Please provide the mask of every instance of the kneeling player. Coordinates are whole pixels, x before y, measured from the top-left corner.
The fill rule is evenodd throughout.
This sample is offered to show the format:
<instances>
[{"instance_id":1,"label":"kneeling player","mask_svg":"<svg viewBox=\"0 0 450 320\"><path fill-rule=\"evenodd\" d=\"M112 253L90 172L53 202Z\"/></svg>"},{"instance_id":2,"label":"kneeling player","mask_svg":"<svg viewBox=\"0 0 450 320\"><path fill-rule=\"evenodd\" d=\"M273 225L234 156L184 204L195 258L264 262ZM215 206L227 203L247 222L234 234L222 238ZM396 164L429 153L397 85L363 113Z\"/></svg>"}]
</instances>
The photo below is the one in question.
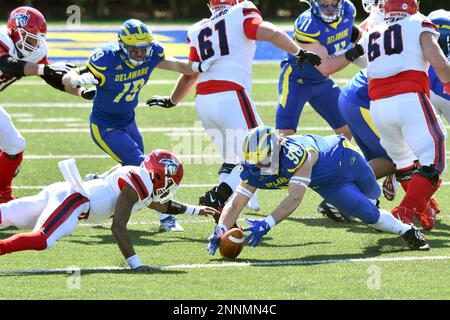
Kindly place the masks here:
<instances>
[{"instance_id":1,"label":"kneeling player","mask_svg":"<svg viewBox=\"0 0 450 320\"><path fill-rule=\"evenodd\" d=\"M25 229L33 229L33 232L17 234L5 240L0 240L0 255L25 250L44 250L52 247L57 240L72 233L81 219L89 222L98 223L113 217L112 230L114 236L121 251L132 269L145 270L150 268L141 263L135 252L126 226L132 212L148 207L155 210L165 209L171 214L219 214L216 210L206 207L196 207L182 204L171 199L178 187L183 176L183 168L181 163L175 155L166 150L155 150L146 158L140 166L130 166L116 167L103 179L97 179L86 182L82 182L74 161L70 160L60 162L60 168L67 182L52 184L35 196L14 200L0 206L0 227L14 226Z\"/></svg>"},{"instance_id":2,"label":"kneeling player","mask_svg":"<svg viewBox=\"0 0 450 320\"><path fill-rule=\"evenodd\" d=\"M416 250L429 250L429 246L421 233L413 226L404 223L392 216L388 211L378 208L374 203L381 193L373 172L368 164L364 159L343 136L336 135L324 137L313 135L303 135L288 137L279 137L271 127L259 127L252 130L246 138L244 146L244 160L242 164L241 183L221 214L218 224L209 238L208 252L213 255L219 246L221 235L236 223L238 217L248 200L257 189L271 189L288 188L288 195L269 216L262 220L256 220L246 219L251 226L243 230L252 232L245 238L252 247L258 245L262 237L278 223L287 218L300 204L308 187L315 191L344 214L353 216L370 225L375 229L401 235L411 249Z\"/></svg>"}]
</instances>

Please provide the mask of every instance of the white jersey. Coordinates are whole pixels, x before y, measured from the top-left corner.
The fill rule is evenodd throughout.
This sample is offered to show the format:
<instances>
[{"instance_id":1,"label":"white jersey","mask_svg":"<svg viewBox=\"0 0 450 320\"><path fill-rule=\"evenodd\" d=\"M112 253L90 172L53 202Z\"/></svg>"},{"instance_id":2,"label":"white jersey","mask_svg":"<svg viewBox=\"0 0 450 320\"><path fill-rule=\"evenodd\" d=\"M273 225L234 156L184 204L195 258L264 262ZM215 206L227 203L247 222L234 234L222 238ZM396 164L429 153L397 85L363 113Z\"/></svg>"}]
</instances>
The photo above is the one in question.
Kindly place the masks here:
<instances>
[{"instance_id":1,"label":"white jersey","mask_svg":"<svg viewBox=\"0 0 450 320\"><path fill-rule=\"evenodd\" d=\"M363 42L363 46L368 60L368 76L372 79L380 79L390 77L406 71L417 71L427 73L429 68L429 63L425 60L420 42L420 36L422 32L430 32L434 34L438 37L439 33L436 28L429 19L420 14L415 14L407 17L401 20L393 21L386 21L376 26L369 31Z\"/></svg>"},{"instance_id":2,"label":"white jersey","mask_svg":"<svg viewBox=\"0 0 450 320\"><path fill-rule=\"evenodd\" d=\"M87 189L88 197L90 201L90 211L86 221L96 223L101 222L109 218L113 215L116 202L118 197L125 185L131 186L137 193L139 197L138 202L133 206L132 212L137 211L147 206L152 202L153 186L149 173L145 168L134 166L125 166L117 169L110 174L104 179L96 179L84 183L84 187Z\"/></svg>"},{"instance_id":3,"label":"white jersey","mask_svg":"<svg viewBox=\"0 0 450 320\"><path fill-rule=\"evenodd\" d=\"M250 94L252 85L252 63L256 49L256 45L255 40L249 39L246 35L244 27L244 21L251 18L261 18L259 11L253 3L249 1L245 1L229 8L213 14L210 19L205 19L188 28L188 39L191 49L195 51L199 60L204 60L213 56L219 58L212 65L208 71L200 74L198 82L200 84L209 81L226 81L235 83L247 90Z\"/></svg>"},{"instance_id":4,"label":"white jersey","mask_svg":"<svg viewBox=\"0 0 450 320\"><path fill-rule=\"evenodd\" d=\"M45 41L42 42L42 44L37 51L33 54L26 58L21 58L15 46L13 40L9 36L6 26L2 26L4 27L0 27L0 57L5 55L9 55L14 58L34 63L41 63L48 64L47 60L48 48ZM0 91L4 90L8 86L19 79L16 77L5 76L0 69Z\"/></svg>"}]
</instances>

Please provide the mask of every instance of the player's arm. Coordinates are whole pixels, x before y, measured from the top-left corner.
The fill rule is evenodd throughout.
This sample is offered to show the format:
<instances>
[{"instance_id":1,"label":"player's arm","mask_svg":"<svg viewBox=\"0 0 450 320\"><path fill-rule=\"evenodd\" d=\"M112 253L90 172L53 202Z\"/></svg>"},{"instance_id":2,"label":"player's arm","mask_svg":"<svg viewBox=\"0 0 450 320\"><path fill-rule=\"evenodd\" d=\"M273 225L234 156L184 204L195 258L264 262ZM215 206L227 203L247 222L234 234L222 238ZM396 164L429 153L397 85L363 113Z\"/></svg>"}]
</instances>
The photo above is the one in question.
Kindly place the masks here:
<instances>
[{"instance_id":1,"label":"player's arm","mask_svg":"<svg viewBox=\"0 0 450 320\"><path fill-rule=\"evenodd\" d=\"M135 252L130 235L127 228L127 224L131 215L132 209L139 199L137 192L129 185L125 185L118 197L116 202L111 230L116 241L123 255L126 259L131 269L136 270L147 270L151 268L144 266Z\"/></svg>"},{"instance_id":2,"label":"player's arm","mask_svg":"<svg viewBox=\"0 0 450 320\"><path fill-rule=\"evenodd\" d=\"M244 20L244 31L247 37L248 38L253 40L269 42L288 53L295 56L299 65L306 61L310 62L314 65L319 65L321 62L319 57L315 54L304 50L293 41L282 29L267 21L263 21L259 14L252 14L250 17Z\"/></svg>"},{"instance_id":3,"label":"player's arm","mask_svg":"<svg viewBox=\"0 0 450 320\"><path fill-rule=\"evenodd\" d=\"M257 188L252 186L248 184L243 181L241 181L235 192L230 199L226 204L220 216L219 220L218 225L226 226L226 230L232 227L236 222L241 212L245 207L250 199L253 195Z\"/></svg>"},{"instance_id":4,"label":"player's arm","mask_svg":"<svg viewBox=\"0 0 450 320\"><path fill-rule=\"evenodd\" d=\"M220 215L220 212L213 208L208 207L204 206L193 206L188 204L184 204L174 200L170 200L166 203L152 202L148 207L151 209L153 209L159 212L164 212L171 215L185 214L190 215Z\"/></svg>"},{"instance_id":5,"label":"player's arm","mask_svg":"<svg viewBox=\"0 0 450 320\"><path fill-rule=\"evenodd\" d=\"M74 68L64 75L62 79L62 82L65 88L71 88L76 95L88 100L92 100L95 96L96 92L96 88L90 88L88 89L84 86L91 86L99 84L101 80L97 77L89 70L88 66L84 66L79 68Z\"/></svg>"},{"instance_id":6,"label":"player's arm","mask_svg":"<svg viewBox=\"0 0 450 320\"><path fill-rule=\"evenodd\" d=\"M165 108L170 108L175 106L181 102L192 90L198 81L199 73L195 73L191 74L185 74L181 75L177 82L170 96L162 96L156 95L149 98L146 102L148 106L159 106ZM201 61L195 49L196 48L191 47L190 50L189 61L193 62L201 63Z\"/></svg>"},{"instance_id":7,"label":"player's arm","mask_svg":"<svg viewBox=\"0 0 450 320\"><path fill-rule=\"evenodd\" d=\"M245 219L251 226L243 230L252 232L245 238L250 246L254 246L258 245L262 237L272 229L277 224L287 218L290 214L296 210L302 201L309 184L311 181L311 177L312 169L318 157L315 152L308 152L308 155L301 167L297 169L291 178L288 185L288 195L276 208L272 213L263 220L259 220Z\"/></svg>"},{"instance_id":8,"label":"player's arm","mask_svg":"<svg viewBox=\"0 0 450 320\"><path fill-rule=\"evenodd\" d=\"M208 59L198 62L184 60L180 60L170 56L166 56L155 68L166 70L178 72L183 74L190 75L197 73L206 72L214 61L218 59L214 56Z\"/></svg>"},{"instance_id":9,"label":"player's arm","mask_svg":"<svg viewBox=\"0 0 450 320\"><path fill-rule=\"evenodd\" d=\"M211 235L208 239L209 243L207 249L210 255L214 255L218 248L221 240L222 235L232 227L236 222L240 213L247 204L250 199L257 188L254 187L242 181L238 187L237 187L235 192L225 206L221 214L217 225L214 229Z\"/></svg>"},{"instance_id":10,"label":"player's arm","mask_svg":"<svg viewBox=\"0 0 450 320\"><path fill-rule=\"evenodd\" d=\"M444 89L447 94L450 94L450 63L444 55L439 45L436 37L433 33L429 32L422 32L420 36L420 41L423 52L425 58L432 66L441 82L444 84Z\"/></svg>"}]
</instances>

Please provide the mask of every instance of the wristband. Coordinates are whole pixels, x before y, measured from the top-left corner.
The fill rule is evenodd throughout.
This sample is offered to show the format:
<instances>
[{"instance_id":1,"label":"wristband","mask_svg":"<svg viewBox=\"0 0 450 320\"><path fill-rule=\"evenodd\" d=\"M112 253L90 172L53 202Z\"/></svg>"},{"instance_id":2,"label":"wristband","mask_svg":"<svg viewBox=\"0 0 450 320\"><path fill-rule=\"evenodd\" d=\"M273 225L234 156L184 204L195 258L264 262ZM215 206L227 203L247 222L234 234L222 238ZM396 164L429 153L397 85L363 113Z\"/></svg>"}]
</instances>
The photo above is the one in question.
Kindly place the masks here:
<instances>
[{"instance_id":1,"label":"wristband","mask_svg":"<svg viewBox=\"0 0 450 320\"><path fill-rule=\"evenodd\" d=\"M37 74L41 76L44 75L44 71L45 65L43 64L38 64L38 67Z\"/></svg>"},{"instance_id":2,"label":"wristband","mask_svg":"<svg viewBox=\"0 0 450 320\"><path fill-rule=\"evenodd\" d=\"M134 255L126 259L131 269L134 269L142 265L143 265L139 258L137 254Z\"/></svg>"},{"instance_id":3,"label":"wristband","mask_svg":"<svg viewBox=\"0 0 450 320\"><path fill-rule=\"evenodd\" d=\"M186 206L185 214L190 215L198 215L200 212L200 208L195 206L187 205Z\"/></svg>"},{"instance_id":4,"label":"wristband","mask_svg":"<svg viewBox=\"0 0 450 320\"><path fill-rule=\"evenodd\" d=\"M198 62L192 62L192 63L191 67L193 72L197 73L201 72L200 67L200 63Z\"/></svg>"},{"instance_id":5,"label":"wristband","mask_svg":"<svg viewBox=\"0 0 450 320\"><path fill-rule=\"evenodd\" d=\"M275 227L276 223L276 222L272 215L267 216L264 220L269 226L272 229L274 225Z\"/></svg>"},{"instance_id":6,"label":"wristband","mask_svg":"<svg viewBox=\"0 0 450 320\"><path fill-rule=\"evenodd\" d=\"M302 50L302 49L300 46L298 50L294 55L294 56L298 56Z\"/></svg>"}]
</instances>

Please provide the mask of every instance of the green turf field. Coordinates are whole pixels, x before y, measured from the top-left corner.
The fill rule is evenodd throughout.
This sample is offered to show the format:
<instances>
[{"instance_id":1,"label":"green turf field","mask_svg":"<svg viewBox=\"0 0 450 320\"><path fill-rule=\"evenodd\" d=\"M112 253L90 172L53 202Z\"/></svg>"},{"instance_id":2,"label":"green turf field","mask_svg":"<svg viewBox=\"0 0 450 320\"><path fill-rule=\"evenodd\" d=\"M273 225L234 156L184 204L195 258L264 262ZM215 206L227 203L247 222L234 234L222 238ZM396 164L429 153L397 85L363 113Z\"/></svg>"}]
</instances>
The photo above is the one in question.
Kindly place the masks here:
<instances>
[{"instance_id":1,"label":"green turf field","mask_svg":"<svg viewBox=\"0 0 450 320\"><path fill-rule=\"evenodd\" d=\"M257 248L245 247L238 259L232 262L222 260L219 255L212 257L206 253L206 240L214 226L211 218L182 216L178 219L186 230L182 233L159 233L157 216L148 209L133 215L129 227L138 254L143 262L149 265L162 267L160 271L149 273L137 273L116 269L127 266L109 230L109 224L79 226L72 235L61 240L50 250L43 252L21 252L0 257L0 299L418 299L448 299L450 295L450 214L448 206L450 193L448 175L437 196L442 208L435 231L425 233L432 248L430 252L422 253L409 251L402 240L396 236L376 233L360 223L340 225L322 217L315 211L320 199L314 192L308 191L303 203L288 220L275 227ZM114 161L104 156L91 140L88 128L89 103L54 90L42 84L39 80L29 78L13 85L1 94L0 104L11 114L17 127L23 132L28 144L20 175L15 179L16 197L38 193L41 187L63 179L57 167L57 161L71 156L75 157L81 174L103 171L114 165ZM191 150L184 150L185 172L184 187L177 195L178 200L195 204L199 196L217 181L216 175L220 162L209 144L209 138L192 129L199 126L191 95L186 105L169 110L141 107L137 109L138 124L142 130L147 152L157 147L179 150L183 140L190 142ZM263 121L274 126L279 66L256 64L254 68L254 81L253 96ZM142 103L152 94L169 94L173 86L173 82L178 76L173 73L155 71L140 97ZM256 214L246 211L241 217L261 218L267 215L285 195L285 191L260 191L259 197L262 210ZM300 132L331 134L323 120L308 106L304 110L300 125ZM350 68L335 76L341 85L355 73L356 69ZM401 193L394 202L381 201L384 208L391 209L400 201ZM0 230L0 239L17 233L14 229ZM81 277L63 270L68 267L81 269ZM194 135L204 143L194 147ZM198 158L202 153L209 154L205 159Z\"/></svg>"}]
</instances>

